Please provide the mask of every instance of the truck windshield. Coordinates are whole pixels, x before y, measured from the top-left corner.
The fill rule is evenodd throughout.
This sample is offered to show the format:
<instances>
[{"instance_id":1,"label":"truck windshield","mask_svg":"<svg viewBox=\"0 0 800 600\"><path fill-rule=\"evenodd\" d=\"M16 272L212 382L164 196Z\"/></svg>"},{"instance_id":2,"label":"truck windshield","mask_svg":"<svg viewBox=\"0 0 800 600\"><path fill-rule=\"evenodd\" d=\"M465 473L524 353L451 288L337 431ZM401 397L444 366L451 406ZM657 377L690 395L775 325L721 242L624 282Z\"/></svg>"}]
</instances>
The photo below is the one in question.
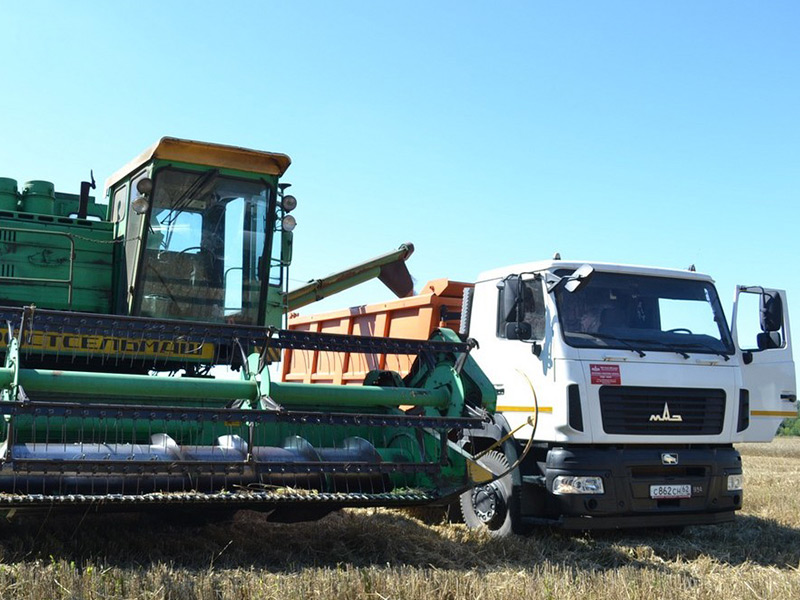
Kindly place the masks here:
<instances>
[{"instance_id":1,"label":"truck windshield","mask_svg":"<svg viewBox=\"0 0 800 600\"><path fill-rule=\"evenodd\" d=\"M269 249L275 216L270 217L272 191L264 182L244 180L221 176L218 171L192 172L166 168L156 174L140 280L139 313L144 316L249 324L257 324L262 278L268 265Z\"/></svg>"},{"instance_id":2,"label":"truck windshield","mask_svg":"<svg viewBox=\"0 0 800 600\"><path fill-rule=\"evenodd\" d=\"M571 293L558 285L555 295L562 335L566 343L574 347L664 351L720 354L726 356L734 352L731 336L714 286L708 282L675 278L596 272L588 284ZM560 270L555 273L560 276L569 275L570 271Z\"/></svg>"}]
</instances>

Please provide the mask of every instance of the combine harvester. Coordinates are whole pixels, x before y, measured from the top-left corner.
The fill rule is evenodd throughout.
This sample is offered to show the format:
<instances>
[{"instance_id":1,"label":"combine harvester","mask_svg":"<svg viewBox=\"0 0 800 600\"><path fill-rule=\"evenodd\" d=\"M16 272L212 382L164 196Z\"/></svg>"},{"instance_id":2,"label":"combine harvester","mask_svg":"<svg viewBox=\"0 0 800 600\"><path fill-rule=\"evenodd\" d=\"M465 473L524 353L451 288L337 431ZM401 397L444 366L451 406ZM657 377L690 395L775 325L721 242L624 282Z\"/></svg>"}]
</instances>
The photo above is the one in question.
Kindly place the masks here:
<instances>
[{"instance_id":1,"label":"combine harvester","mask_svg":"<svg viewBox=\"0 0 800 600\"><path fill-rule=\"evenodd\" d=\"M738 286L730 329L711 277L689 270L563 261L557 258L497 269L480 275L474 284L442 280L427 283L418 296L311 316L293 315L288 326L294 331L395 336L424 339L442 325L474 337L481 345L471 354L493 383L499 396L493 422L471 431L458 442L493 472L507 475L482 484L461 496L460 503L466 524L502 535L542 523L576 529L639 527L679 527L729 521L742 506L744 485L741 458L733 444L771 441L782 419L797 416L795 372L785 292L756 286ZM358 385L374 368L413 373L413 357L389 354L368 355L287 349L282 366L284 382Z\"/></svg>"},{"instance_id":2,"label":"combine harvester","mask_svg":"<svg viewBox=\"0 0 800 600\"><path fill-rule=\"evenodd\" d=\"M8 515L18 510L86 509L201 508L273 510L275 520L311 519L344 506L409 506L447 502L486 474L462 448L452 443L462 431L482 427L495 402L495 390L470 357L472 345L445 331L428 340L382 339L280 330L287 311L376 276L402 296L412 291L404 261L413 249L408 246L290 292L287 288L296 201L279 181L291 162L285 155L165 137L107 180L108 206L96 204L89 194L94 182L83 182L80 195L56 193L49 182L30 181L19 192L15 180L0 178L0 316L3 324L0 413L4 421L0 449L0 509ZM318 386L270 381L267 367L283 350L320 350L351 353L411 354L419 357L410 379L384 370L368 374L363 386Z\"/></svg>"}]
</instances>

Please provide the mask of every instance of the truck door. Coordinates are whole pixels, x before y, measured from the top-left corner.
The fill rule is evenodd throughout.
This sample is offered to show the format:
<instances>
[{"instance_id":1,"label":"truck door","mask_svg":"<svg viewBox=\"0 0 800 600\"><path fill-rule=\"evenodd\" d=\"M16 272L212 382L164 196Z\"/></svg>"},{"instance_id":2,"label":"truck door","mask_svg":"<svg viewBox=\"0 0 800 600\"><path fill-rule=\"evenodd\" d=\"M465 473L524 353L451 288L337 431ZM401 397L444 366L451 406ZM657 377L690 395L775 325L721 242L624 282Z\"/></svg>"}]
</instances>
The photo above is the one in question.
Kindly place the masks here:
<instances>
[{"instance_id":1,"label":"truck door","mask_svg":"<svg viewBox=\"0 0 800 600\"><path fill-rule=\"evenodd\" d=\"M737 287L733 308L732 331L742 367L742 395L739 399L740 414L737 420L737 431L743 432L743 442L767 442L772 440L778 427L784 418L797 416L795 369L793 360L786 295L783 290L768 289L757 286L741 286Z\"/></svg>"},{"instance_id":2,"label":"truck door","mask_svg":"<svg viewBox=\"0 0 800 600\"><path fill-rule=\"evenodd\" d=\"M546 421L552 418L553 408L552 395L545 392L547 370L537 369L532 366L552 359L541 357L546 331L546 309L542 279L531 273L509 275L498 284L497 304L498 308L496 338L503 341L493 346L494 350L488 351L486 362L492 361L488 370L498 390L497 408L503 415L512 429L522 425L538 411L538 418ZM516 437L522 437L531 433L530 429L524 427ZM539 432L547 428L540 423ZM537 352L538 359L533 356Z\"/></svg>"}]
</instances>

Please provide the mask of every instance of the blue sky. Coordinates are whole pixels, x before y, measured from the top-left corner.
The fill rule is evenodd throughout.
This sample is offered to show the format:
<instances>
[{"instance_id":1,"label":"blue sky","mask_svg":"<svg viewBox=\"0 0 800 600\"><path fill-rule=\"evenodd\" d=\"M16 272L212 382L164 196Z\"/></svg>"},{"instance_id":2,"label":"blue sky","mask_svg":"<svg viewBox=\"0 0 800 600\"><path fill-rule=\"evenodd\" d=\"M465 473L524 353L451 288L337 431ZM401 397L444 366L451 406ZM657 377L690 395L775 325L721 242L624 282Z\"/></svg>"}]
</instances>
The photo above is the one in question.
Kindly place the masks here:
<instances>
[{"instance_id":1,"label":"blue sky","mask_svg":"<svg viewBox=\"0 0 800 600\"><path fill-rule=\"evenodd\" d=\"M604 2L328 2L154 2L57 2L0 0L0 177L53 180L60 191L75 191L92 168L99 182L164 134L283 152L294 160L287 177L298 200L295 263L290 276L299 283L413 241L417 249L409 265L419 284L438 277L469 280L488 268L552 256L683 268L693 263L716 278L727 312L736 282L788 288L794 317L799 320L800 284L797 198L800 190L800 4L793 2L670 1ZM383 300L388 293L377 282L324 303L326 308Z\"/></svg>"}]
</instances>

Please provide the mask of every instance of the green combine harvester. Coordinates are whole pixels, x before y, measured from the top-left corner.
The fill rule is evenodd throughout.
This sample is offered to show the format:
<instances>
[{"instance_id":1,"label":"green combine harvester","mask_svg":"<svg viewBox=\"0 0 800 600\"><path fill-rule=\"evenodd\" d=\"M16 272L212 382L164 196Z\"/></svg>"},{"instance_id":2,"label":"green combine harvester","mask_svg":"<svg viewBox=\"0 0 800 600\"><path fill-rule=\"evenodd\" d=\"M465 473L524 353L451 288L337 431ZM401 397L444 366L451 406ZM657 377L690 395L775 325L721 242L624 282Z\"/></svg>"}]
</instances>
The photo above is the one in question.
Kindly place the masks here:
<instances>
[{"instance_id":1,"label":"green combine harvester","mask_svg":"<svg viewBox=\"0 0 800 600\"><path fill-rule=\"evenodd\" d=\"M20 190L15 180L0 178L0 321L3 326L0 411L0 511L85 508L128 510L173 507L273 509L276 520L311 518L344 506L408 506L447 502L488 475L456 442L464 431L480 427L495 406L495 390L469 356L471 345L445 329L426 342L281 330L286 312L376 276L401 296L412 292L404 261L413 249L410 245L290 292L287 287L296 201L280 180L291 161L284 155L165 137L107 180L107 205L96 204L89 193L95 182L82 182L80 195L57 193L49 182L29 181ZM286 349L417 355L413 371L404 379L391 372L373 371L363 386L302 385L270 381L268 366Z\"/></svg>"}]
</instances>

